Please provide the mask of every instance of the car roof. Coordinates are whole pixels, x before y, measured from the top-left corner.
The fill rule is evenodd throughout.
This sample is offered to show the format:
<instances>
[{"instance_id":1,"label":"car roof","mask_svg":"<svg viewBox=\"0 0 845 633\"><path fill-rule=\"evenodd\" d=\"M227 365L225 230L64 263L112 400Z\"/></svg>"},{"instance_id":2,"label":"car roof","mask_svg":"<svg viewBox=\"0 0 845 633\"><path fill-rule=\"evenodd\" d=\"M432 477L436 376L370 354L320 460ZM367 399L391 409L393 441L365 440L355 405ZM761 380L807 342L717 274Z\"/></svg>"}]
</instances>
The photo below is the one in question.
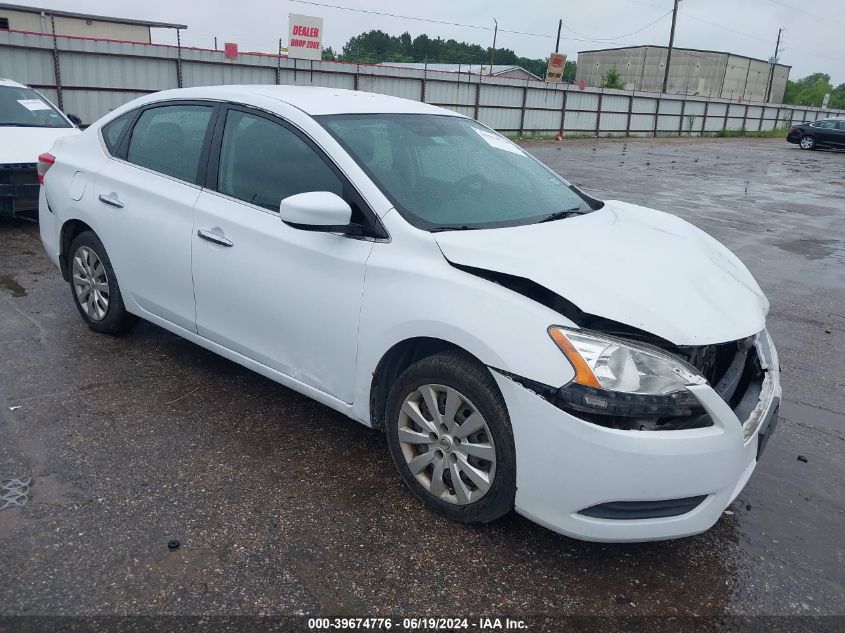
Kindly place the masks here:
<instances>
[{"instance_id":1,"label":"car roof","mask_svg":"<svg viewBox=\"0 0 845 633\"><path fill-rule=\"evenodd\" d=\"M299 86L255 85L226 85L168 90L149 95L144 101L153 102L164 99L215 99L231 101L259 106L264 99L271 98L291 105L310 115L372 113L432 114L462 117L459 113L416 101L385 95L368 92L331 88Z\"/></svg>"},{"instance_id":2,"label":"car roof","mask_svg":"<svg viewBox=\"0 0 845 633\"><path fill-rule=\"evenodd\" d=\"M0 78L0 86L14 87L21 88L29 88L25 85L13 80L4 78Z\"/></svg>"}]
</instances>

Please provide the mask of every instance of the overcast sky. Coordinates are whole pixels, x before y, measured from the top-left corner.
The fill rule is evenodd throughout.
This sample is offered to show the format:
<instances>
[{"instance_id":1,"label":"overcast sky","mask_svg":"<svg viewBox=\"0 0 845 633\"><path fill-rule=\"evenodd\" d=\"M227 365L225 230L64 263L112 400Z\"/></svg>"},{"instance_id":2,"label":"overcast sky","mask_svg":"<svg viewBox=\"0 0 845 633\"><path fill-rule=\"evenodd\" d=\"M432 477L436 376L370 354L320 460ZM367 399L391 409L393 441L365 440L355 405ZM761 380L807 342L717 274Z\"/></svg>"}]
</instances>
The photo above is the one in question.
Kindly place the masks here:
<instances>
[{"instance_id":1,"label":"overcast sky","mask_svg":"<svg viewBox=\"0 0 845 633\"><path fill-rule=\"evenodd\" d=\"M545 57L553 48L558 18L564 19L560 50L574 57L578 50L640 44L668 44L673 0L604 0L557 2L543 0L324 0L319 3L492 28L495 17L500 27L497 46L510 48L525 57ZM493 31L342 10L285 0L207 0L181 3L170 0L147 0L142 4L116 3L112 0L23 0L20 4L44 5L63 10L185 24L190 28L182 34L184 44L212 48L215 35L221 48L224 41L238 42L240 50L275 51L280 37L287 38L289 12L324 17L324 45L339 51L350 36L375 28L397 35L404 31L490 45ZM845 14L838 0L682 0L676 33L675 46L726 51L767 60L774 52L778 28L785 27L780 62L793 66L790 77L795 79L817 71L831 74L834 85L845 83ZM155 42L176 43L174 34L157 30L152 34ZM544 34L548 36L512 34L505 30ZM640 32L632 34L655 20L660 20Z\"/></svg>"}]
</instances>

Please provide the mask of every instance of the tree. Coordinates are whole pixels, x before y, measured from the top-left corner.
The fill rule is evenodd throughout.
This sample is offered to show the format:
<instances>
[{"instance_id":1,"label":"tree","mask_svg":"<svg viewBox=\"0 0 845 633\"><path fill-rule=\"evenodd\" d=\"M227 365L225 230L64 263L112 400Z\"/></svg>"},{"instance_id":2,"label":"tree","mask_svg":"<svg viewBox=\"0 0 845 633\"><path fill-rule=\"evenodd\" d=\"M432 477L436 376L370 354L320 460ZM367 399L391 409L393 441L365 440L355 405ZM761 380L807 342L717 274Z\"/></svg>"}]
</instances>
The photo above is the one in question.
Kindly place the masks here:
<instances>
[{"instance_id":1,"label":"tree","mask_svg":"<svg viewBox=\"0 0 845 633\"><path fill-rule=\"evenodd\" d=\"M487 65L491 58L492 49L481 45L437 37L433 38L424 33L413 38L407 31L396 37L379 30L372 30L352 37L344 44L341 55L336 55L336 59L347 61L359 61L367 63L396 62L418 62ZM519 65L540 78L545 76L548 60L522 57L509 48L497 48L495 56L496 65ZM574 82L576 66L574 61L568 61L564 70L563 81Z\"/></svg>"},{"instance_id":2,"label":"tree","mask_svg":"<svg viewBox=\"0 0 845 633\"><path fill-rule=\"evenodd\" d=\"M845 109L845 84L841 84L834 89L831 83L829 74L822 73L814 73L806 77L795 80L788 80L784 95L784 104L814 106L818 107L822 105L825 93L830 95L829 107L837 109Z\"/></svg>"},{"instance_id":3,"label":"tree","mask_svg":"<svg viewBox=\"0 0 845 633\"><path fill-rule=\"evenodd\" d=\"M335 61L337 57L332 48L332 47L328 46L322 50L321 58L322 60Z\"/></svg>"},{"instance_id":4,"label":"tree","mask_svg":"<svg viewBox=\"0 0 845 633\"><path fill-rule=\"evenodd\" d=\"M621 79L618 70L614 67L610 67L604 74L602 78L602 86L607 88L620 89L624 89L624 84Z\"/></svg>"}]
</instances>

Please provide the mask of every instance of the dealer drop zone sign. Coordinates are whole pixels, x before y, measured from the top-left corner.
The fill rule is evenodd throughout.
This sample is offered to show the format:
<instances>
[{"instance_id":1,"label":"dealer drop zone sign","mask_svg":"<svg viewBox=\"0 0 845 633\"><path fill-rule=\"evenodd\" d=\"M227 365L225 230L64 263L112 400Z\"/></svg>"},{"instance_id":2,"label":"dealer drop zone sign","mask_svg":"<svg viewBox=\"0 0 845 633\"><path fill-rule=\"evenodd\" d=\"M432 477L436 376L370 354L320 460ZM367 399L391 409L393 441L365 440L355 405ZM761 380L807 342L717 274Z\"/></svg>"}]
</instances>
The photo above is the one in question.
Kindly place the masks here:
<instances>
[{"instance_id":1,"label":"dealer drop zone sign","mask_svg":"<svg viewBox=\"0 0 845 633\"><path fill-rule=\"evenodd\" d=\"M320 60L322 49L321 42L323 26L323 19L319 17L308 16L295 14L289 14L288 57L293 58L315 60Z\"/></svg>"}]
</instances>

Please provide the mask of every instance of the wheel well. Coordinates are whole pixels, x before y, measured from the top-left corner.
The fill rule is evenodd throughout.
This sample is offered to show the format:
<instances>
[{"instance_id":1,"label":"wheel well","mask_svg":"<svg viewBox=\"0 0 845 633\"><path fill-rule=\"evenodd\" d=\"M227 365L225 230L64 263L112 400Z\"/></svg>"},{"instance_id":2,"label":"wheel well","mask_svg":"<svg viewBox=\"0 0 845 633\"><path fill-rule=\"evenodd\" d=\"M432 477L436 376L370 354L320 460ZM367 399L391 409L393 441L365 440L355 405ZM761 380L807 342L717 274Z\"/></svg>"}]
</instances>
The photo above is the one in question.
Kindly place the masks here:
<instances>
[{"instance_id":1,"label":"wheel well","mask_svg":"<svg viewBox=\"0 0 845 633\"><path fill-rule=\"evenodd\" d=\"M73 240L81 233L85 231L93 231L90 226L80 220L69 220L62 225L60 239L60 266L63 278L67 281L69 280L68 255Z\"/></svg>"},{"instance_id":2,"label":"wheel well","mask_svg":"<svg viewBox=\"0 0 845 633\"><path fill-rule=\"evenodd\" d=\"M373 428L383 429L385 409L389 392L398 377L410 366L423 358L448 350L457 350L467 353L462 348L447 341L428 337L418 337L400 342L395 345L382 357L373 374L370 392L370 417Z\"/></svg>"}]
</instances>

